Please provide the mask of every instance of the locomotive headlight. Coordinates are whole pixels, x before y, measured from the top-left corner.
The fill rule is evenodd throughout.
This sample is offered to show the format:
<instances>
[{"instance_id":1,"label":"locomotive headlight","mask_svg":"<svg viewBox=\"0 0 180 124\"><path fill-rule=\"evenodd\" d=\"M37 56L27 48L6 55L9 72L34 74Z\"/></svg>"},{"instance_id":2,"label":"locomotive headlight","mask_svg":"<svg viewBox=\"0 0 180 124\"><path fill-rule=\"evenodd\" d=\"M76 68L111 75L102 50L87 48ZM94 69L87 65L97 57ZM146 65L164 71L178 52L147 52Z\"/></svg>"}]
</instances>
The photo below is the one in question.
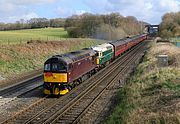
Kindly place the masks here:
<instances>
[{"instance_id":1,"label":"locomotive headlight","mask_svg":"<svg viewBox=\"0 0 180 124\"><path fill-rule=\"evenodd\" d=\"M96 59L96 64L99 64L99 59Z\"/></svg>"}]
</instances>

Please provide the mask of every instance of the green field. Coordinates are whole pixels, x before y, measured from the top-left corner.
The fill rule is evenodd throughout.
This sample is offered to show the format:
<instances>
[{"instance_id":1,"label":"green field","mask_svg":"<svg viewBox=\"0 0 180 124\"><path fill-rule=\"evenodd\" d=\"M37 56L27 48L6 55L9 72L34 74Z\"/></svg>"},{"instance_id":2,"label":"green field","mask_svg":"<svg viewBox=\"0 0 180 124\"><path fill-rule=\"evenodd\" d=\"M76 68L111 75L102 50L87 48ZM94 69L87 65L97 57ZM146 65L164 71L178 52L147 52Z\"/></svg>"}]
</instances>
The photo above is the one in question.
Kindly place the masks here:
<instances>
[{"instance_id":1,"label":"green field","mask_svg":"<svg viewBox=\"0 0 180 124\"><path fill-rule=\"evenodd\" d=\"M48 41L57 41L61 40L65 38L68 38L68 35L66 31L62 28L43 28L39 29L32 29L20 30L4 31L0 31L0 44L11 44L22 43L32 40L39 40L43 41L41 40Z\"/></svg>"}]
</instances>

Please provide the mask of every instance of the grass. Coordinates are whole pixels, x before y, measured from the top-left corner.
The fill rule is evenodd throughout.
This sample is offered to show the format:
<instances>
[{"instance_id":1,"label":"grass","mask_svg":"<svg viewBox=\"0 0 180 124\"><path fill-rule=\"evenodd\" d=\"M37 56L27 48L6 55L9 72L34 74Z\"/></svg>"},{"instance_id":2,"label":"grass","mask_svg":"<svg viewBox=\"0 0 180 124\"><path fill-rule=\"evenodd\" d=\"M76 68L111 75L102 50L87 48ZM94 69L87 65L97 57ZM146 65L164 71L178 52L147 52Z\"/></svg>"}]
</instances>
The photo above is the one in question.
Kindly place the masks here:
<instances>
[{"instance_id":1,"label":"grass","mask_svg":"<svg viewBox=\"0 0 180 124\"><path fill-rule=\"evenodd\" d=\"M39 29L30 29L20 30L4 31L0 31L0 44L11 44L22 43L32 40L38 40L53 41L51 40L57 41L58 39L58 41L64 38L68 38L68 35L66 31L65 32L63 28L43 28Z\"/></svg>"},{"instance_id":2,"label":"grass","mask_svg":"<svg viewBox=\"0 0 180 124\"><path fill-rule=\"evenodd\" d=\"M43 28L41 29L34 29L20 30L4 31L0 31L0 77L3 77L7 79L18 76L16 75L18 74L22 74L22 73L41 68L43 67L43 64L46 59L53 55L58 54L66 53L67 52L81 49L85 47L88 47L101 43L105 42L103 41L92 39L70 38L68 38L67 32L62 28Z\"/></svg>"},{"instance_id":3,"label":"grass","mask_svg":"<svg viewBox=\"0 0 180 124\"><path fill-rule=\"evenodd\" d=\"M43 67L43 63L44 63L46 59L53 55L58 54L66 53L67 52L81 49L87 47L93 46L97 44L103 43L104 41L97 40L93 39L74 39L68 38L70 39L66 39L59 41L48 41L50 42L42 41L33 41L27 44L28 43L18 44L10 44L12 45L5 44L1 44L0 47L1 47L0 52L0 76L1 76L7 79L14 77L16 77L17 74L22 74L22 73L41 68Z\"/></svg>"},{"instance_id":4,"label":"grass","mask_svg":"<svg viewBox=\"0 0 180 124\"><path fill-rule=\"evenodd\" d=\"M145 57L143 62L138 66L134 76L131 77L127 85L122 88L119 92L117 96L118 101L118 105L114 109L112 114L107 119L104 123L111 124L176 124L180 123L180 113L179 109L180 105L180 68L177 66L173 66L173 63L171 66L162 68L157 67L157 62L155 56L163 51L171 56L173 54L168 50L169 45L159 44L151 43L152 47L149 53Z\"/></svg>"}]
</instances>

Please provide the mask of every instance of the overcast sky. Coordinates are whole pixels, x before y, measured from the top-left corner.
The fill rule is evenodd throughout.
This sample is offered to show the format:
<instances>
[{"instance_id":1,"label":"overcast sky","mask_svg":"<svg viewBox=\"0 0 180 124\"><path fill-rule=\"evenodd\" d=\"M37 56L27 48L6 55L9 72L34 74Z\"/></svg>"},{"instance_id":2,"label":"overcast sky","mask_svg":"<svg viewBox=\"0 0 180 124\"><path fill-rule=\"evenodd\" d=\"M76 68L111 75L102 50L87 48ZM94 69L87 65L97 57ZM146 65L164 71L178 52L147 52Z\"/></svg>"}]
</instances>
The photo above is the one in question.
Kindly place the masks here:
<instances>
[{"instance_id":1,"label":"overcast sky","mask_svg":"<svg viewBox=\"0 0 180 124\"><path fill-rule=\"evenodd\" d=\"M105 14L113 12L119 12L121 15L126 16L135 16L138 20L142 20L148 22L152 24L158 24L161 22L161 18L165 13L170 12L176 12L180 11L180 0L0 0L0 22L14 22L18 20L23 19L27 20L31 18L45 17L46 18L52 18L67 17L72 15L73 14L81 14L87 12L97 14Z\"/></svg>"}]
</instances>

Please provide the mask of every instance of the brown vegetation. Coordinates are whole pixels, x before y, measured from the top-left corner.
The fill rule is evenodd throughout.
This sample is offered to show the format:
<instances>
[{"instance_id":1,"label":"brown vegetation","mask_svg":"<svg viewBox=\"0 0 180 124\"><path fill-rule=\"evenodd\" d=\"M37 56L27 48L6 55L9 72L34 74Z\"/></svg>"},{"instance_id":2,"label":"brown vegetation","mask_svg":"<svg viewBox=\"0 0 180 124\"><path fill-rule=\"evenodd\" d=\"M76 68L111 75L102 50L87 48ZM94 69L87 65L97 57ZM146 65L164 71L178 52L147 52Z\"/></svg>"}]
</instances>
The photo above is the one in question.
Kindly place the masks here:
<instances>
[{"instance_id":1,"label":"brown vegetation","mask_svg":"<svg viewBox=\"0 0 180 124\"><path fill-rule=\"evenodd\" d=\"M176 37L180 36L180 12L176 12L178 13L169 13L165 14L162 18L162 21L160 25L160 35L163 37L167 37L165 38L172 37Z\"/></svg>"},{"instance_id":2,"label":"brown vegetation","mask_svg":"<svg viewBox=\"0 0 180 124\"><path fill-rule=\"evenodd\" d=\"M107 123L138 124L180 124L180 62L179 64L180 51L177 47L169 43L158 43L154 42L150 51L145 57L143 62L139 65L134 76L129 80L127 85L121 89L118 95L119 105L115 108L114 112L110 118L108 119ZM170 58L174 58L171 64L167 67L157 67L157 60L156 56L160 54L167 54Z\"/></svg>"},{"instance_id":3,"label":"brown vegetation","mask_svg":"<svg viewBox=\"0 0 180 124\"><path fill-rule=\"evenodd\" d=\"M41 41L35 40L37 41L30 41L26 43L28 44L22 44L4 45L0 45L0 73L1 77L8 78L16 77L17 74L19 74L33 70L35 70L43 67L43 64L46 59L51 56L57 54L61 54L66 52L71 51L77 50L85 47L89 47L96 44L102 43L100 40L98 43L98 41L91 39L67 39L69 40L53 41L44 42L46 41Z\"/></svg>"}]
</instances>

